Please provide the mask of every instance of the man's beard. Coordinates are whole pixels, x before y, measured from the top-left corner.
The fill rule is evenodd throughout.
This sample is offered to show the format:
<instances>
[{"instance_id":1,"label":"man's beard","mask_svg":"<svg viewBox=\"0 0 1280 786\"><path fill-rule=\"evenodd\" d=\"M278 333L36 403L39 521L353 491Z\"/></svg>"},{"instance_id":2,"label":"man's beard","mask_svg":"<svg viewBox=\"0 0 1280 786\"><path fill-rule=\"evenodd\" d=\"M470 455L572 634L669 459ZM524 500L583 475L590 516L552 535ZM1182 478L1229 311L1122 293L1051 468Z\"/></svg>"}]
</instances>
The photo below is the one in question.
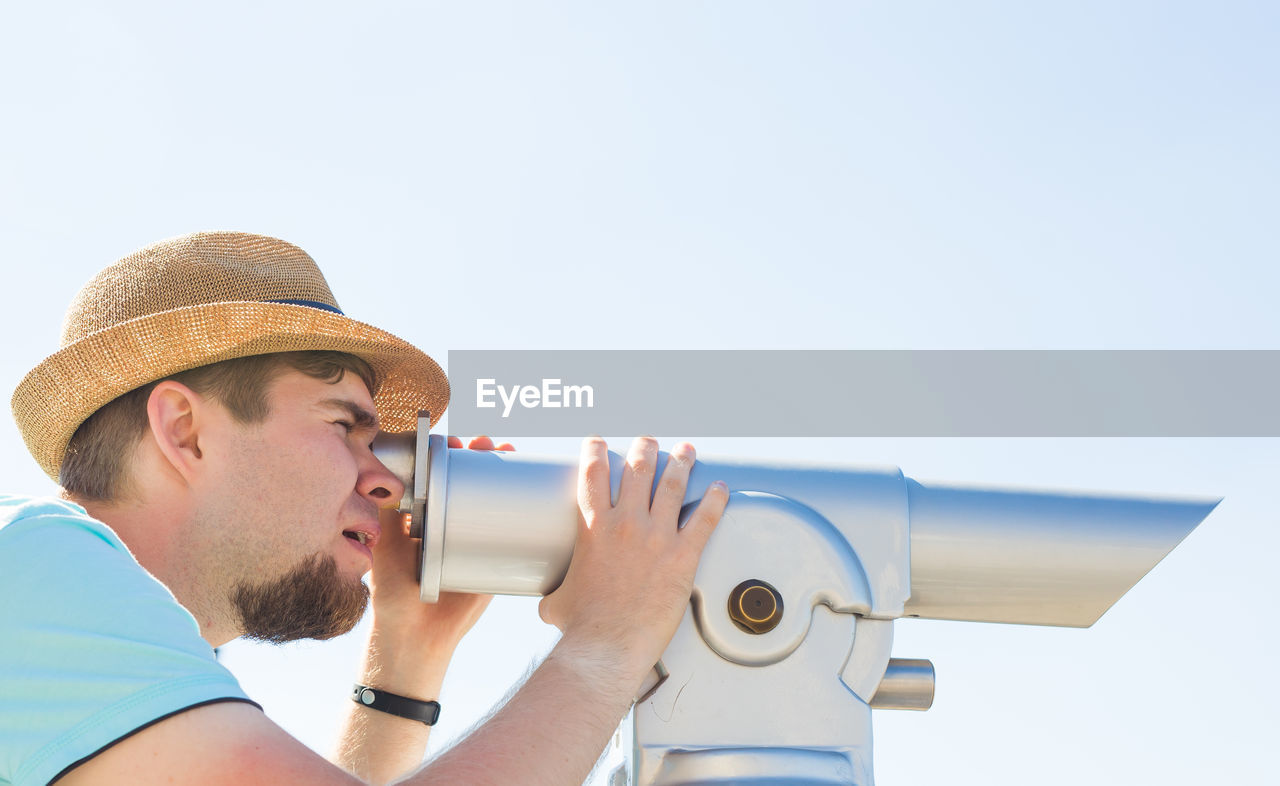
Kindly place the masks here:
<instances>
[{"instance_id":1,"label":"man's beard","mask_svg":"<svg viewBox=\"0 0 1280 786\"><path fill-rule=\"evenodd\" d=\"M353 582L341 576L335 558L317 553L279 579L259 584L239 583L231 594L231 600L240 617L240 627L245 637L277 644L307 638L324 640L343 634L354 628L363 615L369 598L369 589L360 581Z\"/></svg>"}]
</instances>

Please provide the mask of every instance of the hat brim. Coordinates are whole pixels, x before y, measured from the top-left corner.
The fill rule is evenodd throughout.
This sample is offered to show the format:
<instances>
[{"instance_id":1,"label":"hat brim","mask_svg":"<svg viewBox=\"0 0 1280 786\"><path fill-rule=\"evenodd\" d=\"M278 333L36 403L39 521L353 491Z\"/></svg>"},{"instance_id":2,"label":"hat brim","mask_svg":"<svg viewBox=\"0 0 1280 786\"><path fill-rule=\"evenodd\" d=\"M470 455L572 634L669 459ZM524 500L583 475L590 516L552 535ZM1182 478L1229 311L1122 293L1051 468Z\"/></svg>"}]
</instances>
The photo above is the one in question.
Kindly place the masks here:
<instances>
[{"instance_id":1,"label":"hat brim","mask_svg":"<svg viewBox=\"0 0 1280 786\"><path fill-rule=\"evenodd\" d=\"M255 302L224 302L185 307L143 316L91 334L55 352L24 377L13 394L12 411L28 448L44 471L56 481L68 445L76 429L99 408L128 391L185 370L235 358L272 353L311 350L329 350L349 353L367 360L383 380L374 400L382 430L394 433L415 430L419 411L429 410L433 427L443 414L449 400L449 382L438 364L415 346L387 332L336 313L299 305Z\"/></svg>"}]
</instances>

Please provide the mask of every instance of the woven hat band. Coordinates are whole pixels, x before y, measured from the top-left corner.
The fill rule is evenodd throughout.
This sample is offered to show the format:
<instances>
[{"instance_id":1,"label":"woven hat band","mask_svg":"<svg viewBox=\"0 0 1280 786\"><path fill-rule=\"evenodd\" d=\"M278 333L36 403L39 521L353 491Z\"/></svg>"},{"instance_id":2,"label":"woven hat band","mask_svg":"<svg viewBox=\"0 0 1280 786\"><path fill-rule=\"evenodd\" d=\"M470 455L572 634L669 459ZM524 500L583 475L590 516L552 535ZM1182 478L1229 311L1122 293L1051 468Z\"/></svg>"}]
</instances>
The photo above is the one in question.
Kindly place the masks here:
<instances>
[{"instance_id":1,"label":"woven hat band","mask_svg":"<svg viewBox=\"0 0 1280 786\"><path fill-rule=\"evenodd\" d=\"M337 308L321 302L296 299L278 299L265 302L305 306L322 310L341 315L345 313Z\"/></svg>"}]
</instances>

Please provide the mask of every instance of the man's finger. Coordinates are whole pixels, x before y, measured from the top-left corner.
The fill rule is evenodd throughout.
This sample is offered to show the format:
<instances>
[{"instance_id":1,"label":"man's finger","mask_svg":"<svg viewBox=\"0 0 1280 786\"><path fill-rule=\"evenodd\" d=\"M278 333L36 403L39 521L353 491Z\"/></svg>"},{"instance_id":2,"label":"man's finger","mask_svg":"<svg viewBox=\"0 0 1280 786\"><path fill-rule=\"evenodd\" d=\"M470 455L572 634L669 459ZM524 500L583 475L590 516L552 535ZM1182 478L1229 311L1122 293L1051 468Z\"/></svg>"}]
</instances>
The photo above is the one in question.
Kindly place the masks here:
<instances>
[{"instance_id":1,"label":"man's finger","mask_svg":"<svg viewBox=\"0 0 1280 786\"><path fill-rule=\"evenodd\" d=\"M655 522L662 526L670 526L674 532L674 524L677 519L684 500L690 474L695 461L695 451L692 445L686 442L678 444L671 450L652 502L651 513Z\"/></svg>"},{"instance_id":2,"label":"man's finger","mask_svg":"<svg viewBox=\"0 0 1280 786\"><path fill-rule=\"evenodd\" d=\"M657 463L658 445L657 440L650 436L641 436L634 440L628 452L622 476L618 499L618 507L648 511L650 507L650 496Z\"/></svg>"},{"instance_id":3,"label":"man's finger","mask_svg":"<svg viewBox=\"0 0 1280 786\"><path fill-rule=\"evenodd\" d=\"M580 454L578 488L578 502L584 513L608 511L611 507L608 451L606 441L596 435L583 440Z\"/></svg>"},{"instance_id":4,"label":"man's finger","mask_svg":"<svg viewBox=\"0 0 1280 786\"><path fill-rule=\"evenodd\" d=\"M468 445L468 449L475 450L494 450L494 444L491 438L485 435L481 435L472 439Z\"/></svg>"},{"instance_id":5,"label":"man's finger","mask_svg":"<svg viewBox=\"0 0 1280 786\"><path fill-rule=\"evenodd\" d=\"M715 481L707 489L697 507L681 531L689 547L700 553L720 520L729 500L729 492L726 484L722 481Z\"/></svg>"},{"instance_id":6,"label":"man's finger","mask_svg":"<svg viewBox=\"0 0 1280 786\"><path fill-rule=\"evenodd\" d=\"M391 548L397 548L401 542L408 540L408 528L407 515L395 510L385 509L379 512L379 522L380 532L375 550L380 547Z\"/></svg>"}]
</instances>

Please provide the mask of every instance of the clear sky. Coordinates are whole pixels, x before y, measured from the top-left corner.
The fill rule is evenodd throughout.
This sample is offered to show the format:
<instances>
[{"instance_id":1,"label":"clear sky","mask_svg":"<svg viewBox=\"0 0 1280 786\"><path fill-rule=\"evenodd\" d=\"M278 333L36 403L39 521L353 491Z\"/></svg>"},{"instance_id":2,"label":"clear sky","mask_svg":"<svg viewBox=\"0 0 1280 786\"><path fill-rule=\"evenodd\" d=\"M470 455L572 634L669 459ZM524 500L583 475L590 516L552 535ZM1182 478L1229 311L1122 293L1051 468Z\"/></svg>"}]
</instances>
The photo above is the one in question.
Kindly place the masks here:
<instances>
[{"instance_id":1,"label":"clear sky","mask_svg":"<svg viewBox=\"0 0 1280 786\"><path fill-rule=\"evenodd\" d=\"M346 313L409 338L442 361L447 349L510 348L1278 349L1280 181L1279 10L1267 2L893 3L269 3L230 0L196 9L169 3L6 3L0 13L0 261L6 295L0 373L5 392L55 347L62 313L78 287L99 268L146 243L197 229L237 229L295 241L318 259ZM1274 766L1276 661L1277 445L1275 440L695 440L702 452L897 465L917 479L1226 497L1210 518L1090 630L915 621L898 623L895 656L932 658L938 672L937 701L928 713L876 713L876 770L880 784L1261 783ZM276 721L320 750L332 740L356 666L358 637L275 649L235 643L224 660ZM461 649L445 690L435 746L463 732L555 640L529 599L500 599ZM52 491L5 418L0 466L7 490ZM526 440L520 450L572 454L575 441Z\"/></svg>"}]
</instances>

